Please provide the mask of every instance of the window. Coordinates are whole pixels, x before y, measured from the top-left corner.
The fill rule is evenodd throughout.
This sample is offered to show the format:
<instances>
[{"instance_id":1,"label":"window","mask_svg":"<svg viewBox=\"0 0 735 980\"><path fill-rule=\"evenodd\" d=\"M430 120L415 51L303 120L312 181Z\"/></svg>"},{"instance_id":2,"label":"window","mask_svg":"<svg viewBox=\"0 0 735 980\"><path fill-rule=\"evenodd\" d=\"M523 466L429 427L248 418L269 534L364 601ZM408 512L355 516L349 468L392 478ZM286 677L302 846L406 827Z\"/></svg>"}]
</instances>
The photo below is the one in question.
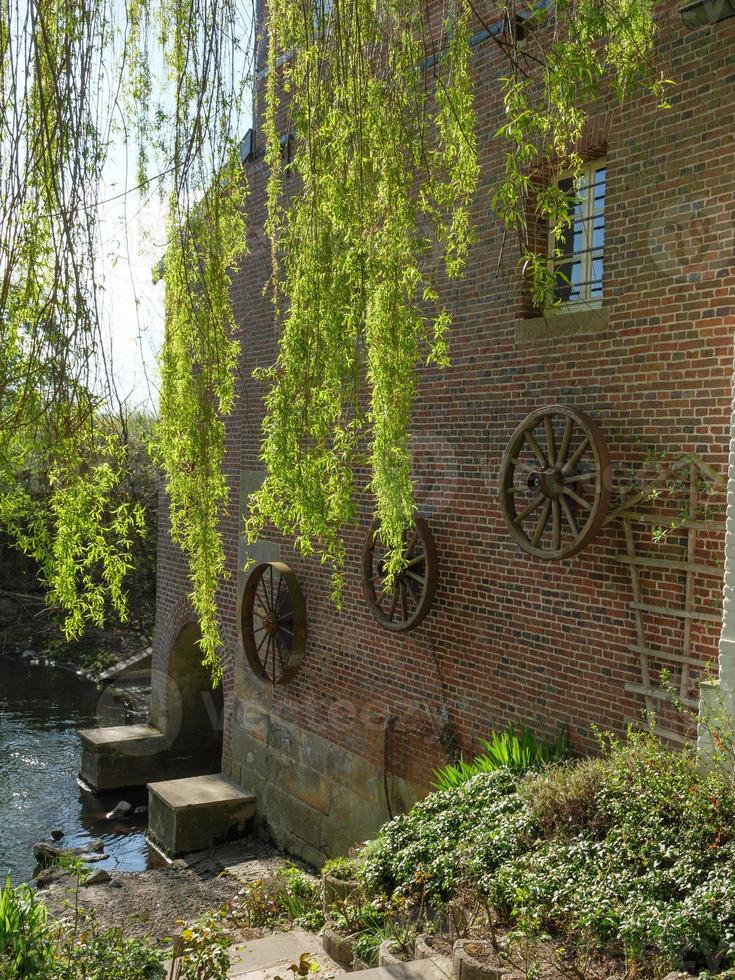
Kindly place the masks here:
<instances>
[{"instance_id":1,"label":"window","mask_svg":"<svg viewBox=\"0 0 735 980\"><path fill-rule=\"evenodd\" d=\"M603 295L603 260L605 229L605 218L604 213L606 186L606 162L597 160L585 166L576 193L576 201L569 207L570 225L565 229L562 237L558 242L550 241L550 253L553 257L555 248L560 254L551 259L555 275L554 298L567 308L574 305L587 306L600 306ZM571 195L575 192L574 177L561 177L558 183L558 187Z\"/></svg>"}]
</instances>

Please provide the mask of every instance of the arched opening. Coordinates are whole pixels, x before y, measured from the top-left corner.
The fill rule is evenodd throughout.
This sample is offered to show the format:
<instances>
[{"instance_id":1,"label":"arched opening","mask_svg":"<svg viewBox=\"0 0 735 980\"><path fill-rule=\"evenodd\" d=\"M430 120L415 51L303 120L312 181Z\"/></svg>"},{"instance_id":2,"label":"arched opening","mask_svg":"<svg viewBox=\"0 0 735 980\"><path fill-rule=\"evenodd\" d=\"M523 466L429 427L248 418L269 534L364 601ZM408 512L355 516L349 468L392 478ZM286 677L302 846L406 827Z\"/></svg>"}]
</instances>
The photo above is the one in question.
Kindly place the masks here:
<instances>
[{"instance_id":1,"label":"arched opening","mask_svg":"<svg viewBox=\"0 0 735 980\"><path fill-rule=\"evenodd\" d=\"M187 623L179 632L174 642L165 675L154 676L152 680L151 723L163 733L170 747L168 753L172 769L188 774L219 771L221 766L223 731L223 694L221 685L213 687L210 671L201 663L201 651L198 644L201 634L197 623Z\"/></svg>"}]
</instances>

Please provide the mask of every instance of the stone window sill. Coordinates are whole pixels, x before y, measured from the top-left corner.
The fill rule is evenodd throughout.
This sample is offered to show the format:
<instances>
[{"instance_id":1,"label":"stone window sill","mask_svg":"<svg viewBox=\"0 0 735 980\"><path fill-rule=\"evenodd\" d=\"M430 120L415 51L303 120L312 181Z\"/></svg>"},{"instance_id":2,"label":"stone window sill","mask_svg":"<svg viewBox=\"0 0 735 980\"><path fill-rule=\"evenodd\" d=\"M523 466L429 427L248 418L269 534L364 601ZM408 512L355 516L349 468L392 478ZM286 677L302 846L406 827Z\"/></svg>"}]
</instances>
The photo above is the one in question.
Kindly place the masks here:
<instances>
[{"instance_id":1,"label":"stone window sill","mask_svg":"<svg viewBox=\"0 0 735 980\"><path fill-rule=\"evenodd\" d=\"M545 316L526 318L515 321L515 343L530 343L547 341L552 339L605 333L609 328L610 317L608 308L597 308L555 313Z\"/></svg>"}]
</instances>

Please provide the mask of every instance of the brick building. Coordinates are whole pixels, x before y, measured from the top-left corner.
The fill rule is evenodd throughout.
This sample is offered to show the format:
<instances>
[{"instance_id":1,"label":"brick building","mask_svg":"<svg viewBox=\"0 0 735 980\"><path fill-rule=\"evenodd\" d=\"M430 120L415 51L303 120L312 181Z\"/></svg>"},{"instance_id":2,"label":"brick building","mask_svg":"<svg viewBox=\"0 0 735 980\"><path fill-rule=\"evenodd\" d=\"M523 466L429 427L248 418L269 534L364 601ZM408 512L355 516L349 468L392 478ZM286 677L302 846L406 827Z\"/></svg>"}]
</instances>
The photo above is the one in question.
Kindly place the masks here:
<instances>
[{"instance_id":1,"label":"brick building","mask_svg":"<svg viewBox=\"0 0 735 980\"><path fill-rule=\"evenodd\" d=\"M372 515L365 496L359 526L349 532L345 609L331 605L328 571L297 557L289 541L273 535L250 551L260 561L284 561L298 576L307 604L308 636L303 664L289 684L275 685L257 678L244 655L239 619L247 551L241 532L248 494L261 480L258 458L263 391L252 379L252 371L275 360L276 341L268 298L262 297L270 261L262 233L266 170L257 134L249 160L249 254L235 277L234 304L243 335L239 398L226 434L231 503L224 527L230 577L219 594L226 647L222 772L256 794L258 818L279 843L313 861L342 852L428 790L433 769L459 748L470 754L477 739L513 720L549 737L565 724L575 751L594 748L593 724L618 732L648 709L669 737L684 738L688 723L668 702L662 670L694 709L700 680L716 660L721 608L723 488L728 456L735 320L735 18L711 23L696 2L690 20L702 15L703 27L686 27L674 0L661 4L657 58L663 74L675 80L669 111L660 111L651 96L596 105L581 151L590 165L590 220L605 219L578 279L584 301L544 317L532 311L513 251L488 203L501 169L499 79L506 65L480 23L473 41L481 172L474 208L477 237L466 277L445 292L453 315L450 371L423 370L413 429L419 512L427 520L437 550L438 576L435 596L424 622L403 633L383 629L371 615L361 582L361 553ZM609 519L577 555L558 562L535 557L518 547L501 509L500 472L505 451L516 427L537 408L562 403L594 418L611 455ZM154 665L157 678L152 719L165 725L170 651L191 616L184 560L168 541L165 517L161 521ZM654 475L661 493L642 497L636 490Z\"/></svg>"}]
</instances>

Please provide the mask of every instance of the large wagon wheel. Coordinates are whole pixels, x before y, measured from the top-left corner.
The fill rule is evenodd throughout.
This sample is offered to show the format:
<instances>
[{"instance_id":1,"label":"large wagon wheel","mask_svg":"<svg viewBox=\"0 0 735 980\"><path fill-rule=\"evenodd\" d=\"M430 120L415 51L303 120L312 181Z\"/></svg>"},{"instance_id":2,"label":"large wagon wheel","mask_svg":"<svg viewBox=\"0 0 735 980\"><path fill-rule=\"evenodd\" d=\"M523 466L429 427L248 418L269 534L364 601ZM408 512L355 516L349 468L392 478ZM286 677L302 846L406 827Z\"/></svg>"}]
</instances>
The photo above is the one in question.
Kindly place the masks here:
<instances>
[{"instance_id":1,"label":"large wagon wheel","mask_svg":"<svg viewBox=\"0 0 735 980\"><path fill-rule=\"evenodd\" d=\"M371 615L386 629L396 632L407 631L418 625L427 615L434 597L437 581L437 559L433 538L428 524L422 517L415 517L413 528L406 533L404 552L407 564L402 572L396 576L390 589L385 589L385 561L387 549L381 538L379 521L374 521L368 532L363 550L362 567L363 588Z\"/></svg>"},{"instance_id":2,"label":"large wagon wheel","mask_svg":"<svg viewBox=\"0 0 735 980\"><path fill-rule=\"evenodd\" d=\"M572 556L588 544L600 530L607 514L610 496L608 451L600 429L585 413L564 405L554 405L539 409L527 417L514 432L503 457L500 482L501 507L511 535L524 551L539 558L557 560Z\"/></svg>"},{"instance_id":3,"label":"large wagon wheel","mask_svg":"<svg viewBox=\"0 0 735 980\"><path fill-rule=\"evenodd\" d=\"M284 684L291 680L299 669L304 654L307 632L305 599L297 578L287 565L279 562L266 562L256 566L247 579L242 599L241 622L243 643L248 662L257 676L274 684Z\"/></svg>"}]
</instances>

